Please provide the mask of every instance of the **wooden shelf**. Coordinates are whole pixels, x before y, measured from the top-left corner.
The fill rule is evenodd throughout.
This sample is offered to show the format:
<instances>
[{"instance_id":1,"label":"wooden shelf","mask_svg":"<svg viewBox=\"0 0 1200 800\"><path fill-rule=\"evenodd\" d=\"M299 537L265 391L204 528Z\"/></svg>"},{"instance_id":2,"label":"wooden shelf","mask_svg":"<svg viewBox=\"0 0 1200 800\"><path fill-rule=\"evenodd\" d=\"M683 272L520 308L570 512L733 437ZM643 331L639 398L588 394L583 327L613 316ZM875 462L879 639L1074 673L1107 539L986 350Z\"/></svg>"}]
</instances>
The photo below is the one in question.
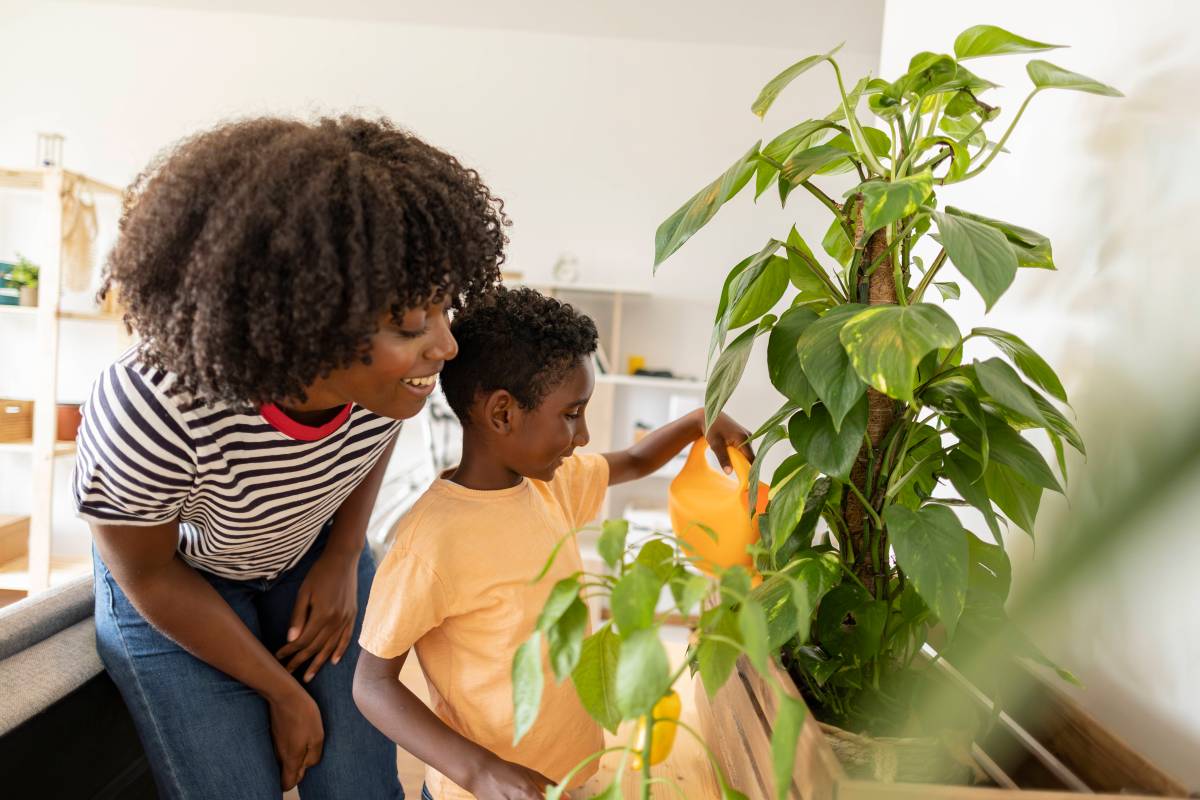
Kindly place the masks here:
<instances>
[{"instance_id":1,"label":"wooden shelf","mask_svg":"<svg viewBox=\"0 0 1200 800\"><path fill-rule=\"evenodd\" d=\"M58 316L61 319L113 323L122 324L123 320L121 316L94 311L59 311Z\"/></svg>"},{"instance_id":2,"label":"wooden shelf","mask_svg":"<svg viewBox=\"0 0 1200 800\"><path fill-rule=\"evenodd\" d=\"M92 567L91 560L86 557L51 557L50 586L60 585L75 578L88 574ZM0 564L0 591L29 591L28 560L26 555Z\"/></svg>"},{"instance_id":3,"label":"wooden shelf","mask_svg":"<svg viewBox=\"0 0 1200 800\"><path fill-rule=\"evenodd\" d=\"M616 295L649 297L652 293L644 288L632 286L558 282L521 279L511 282L515 285L522 285L542 291Z\"/></svg>"},{"instance_id":4,"label":"wooden shelf","mask_svg":"<svg viewBox=\"0 0 1200 800\"><path fill-rule=\"evenodd\" d=\"M706 387L706 382L695 380L635 375L615 374L597 374L595 382L608 384L694 391L703 391Z\"/></svg>"},{"instance_id":5,"label":"wooden shelf","mask_svg":"<svg viewBox=\"0 0 1200 800\"><path fill-rule=\"evenodd\" d=\"M0 453L31 453L33 449L32 441L25 441L23 442L0 442ZM54 448L54 452L56 456L73 455L77 449L76 441L60 441L55 443Z\"/></svg>"},{"instance_id":6,"label":"wooden shelf","mask_svg":"<svg viewBox=\"0 0 1200 800\"><path fill-rule=\"evenodd\" d=\"M69 176L82 183L86 189L96 193L123 196L124 192L121 188L69 170L60 170L54 166L49 168L21 169L0 168L0 187L4 188L27 189L39 190L44 188L47 176L61 171L64 176Z\"/></svg>"}]
</instances>

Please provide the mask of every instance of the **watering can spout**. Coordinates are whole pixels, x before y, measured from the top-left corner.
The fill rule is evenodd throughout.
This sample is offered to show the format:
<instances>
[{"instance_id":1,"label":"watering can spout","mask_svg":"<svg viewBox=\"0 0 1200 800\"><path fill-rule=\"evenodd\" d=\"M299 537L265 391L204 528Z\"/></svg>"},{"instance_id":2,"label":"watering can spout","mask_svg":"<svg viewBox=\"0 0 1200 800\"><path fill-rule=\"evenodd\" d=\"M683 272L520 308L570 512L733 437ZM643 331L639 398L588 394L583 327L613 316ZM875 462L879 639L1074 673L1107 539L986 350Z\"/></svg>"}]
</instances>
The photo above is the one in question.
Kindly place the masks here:
<instances>
[{"instance_id":1,"label":"watering can spout","mask_svg":"<svg viewBox=\"0 0 1200 800\"><path fill-rule=\"evenodd\" d=\"M711 468L706 459L707 445L704 439L698 439L693 445L685 463L669 487L668 508L675 534L691 548L688 555L696 559L697 566L712 575L718 568L726 568L738 565L748 568L752 567L752 558L745 548L759 540L758 516L766 509L768 487L760 481L753 491L749 485L751 465L736 447L728 450L734 474L734 479ZM750 510L750 496L754 497L754 517Z\"/></svg>"}]
</instances>

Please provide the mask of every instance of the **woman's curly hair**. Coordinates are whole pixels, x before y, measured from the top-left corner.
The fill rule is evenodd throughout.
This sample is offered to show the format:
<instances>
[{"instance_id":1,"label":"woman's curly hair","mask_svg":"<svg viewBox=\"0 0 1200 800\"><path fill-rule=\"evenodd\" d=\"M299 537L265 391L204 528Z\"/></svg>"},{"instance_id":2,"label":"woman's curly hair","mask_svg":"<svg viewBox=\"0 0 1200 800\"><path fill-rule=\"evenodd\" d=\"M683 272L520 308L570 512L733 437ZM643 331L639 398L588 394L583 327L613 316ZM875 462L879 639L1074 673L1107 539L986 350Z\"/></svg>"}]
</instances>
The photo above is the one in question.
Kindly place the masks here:
<instances>
[{"instance_id":1,"label":"woman's curly hair","mask_svg":"<svg viewBox=\"0 0 1200 800\"><path fill-rule=\"evenodd\" d=\"M149 364L175 373L181 389L202 400L253 403L304 397L304 389L318 378L358 360L369 361L367 345L381 318L443 298L467 304L490 292L499 280L509 222L499 201L471 168L388 122L346 116L309 123L277 117L230 122L187 139L159 155L133 183L126 197L117 243L108 260L102 294L115 284L129 324L142 338L142 358Z\"/></svg>"},{"instance_id":2,"label":"woman's curly hair","mask_svg":"<svg viewBox=\"0 0 1200 800\"><path fill-rule=\"evenodd\" d=\"M505 388L525 410L536 408L582 358L595 352L598 342L597 328L591 318L567 304L531 289L501 287L481 302L463 309L453 320L451 329L459 348L458 355L444 365L441 382L447 401L463 425L468 424L471 406L478 394Z\"/></svg>"}]
</instances>

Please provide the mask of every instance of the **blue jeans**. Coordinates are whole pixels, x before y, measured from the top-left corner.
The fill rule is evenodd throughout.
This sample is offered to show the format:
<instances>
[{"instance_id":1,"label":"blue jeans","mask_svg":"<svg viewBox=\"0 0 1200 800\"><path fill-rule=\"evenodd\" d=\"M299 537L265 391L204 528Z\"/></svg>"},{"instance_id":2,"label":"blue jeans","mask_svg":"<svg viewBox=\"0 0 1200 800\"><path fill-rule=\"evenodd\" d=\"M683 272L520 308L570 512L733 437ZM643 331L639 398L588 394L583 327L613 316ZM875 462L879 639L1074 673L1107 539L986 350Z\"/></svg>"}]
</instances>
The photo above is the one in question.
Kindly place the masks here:
<instances>
[{"instance_id":1,"label":"blue jeans","mask_svg":"<svg viewBox=\"0 0 1200 800\"><path fill-rule=\"evenodd\" d=\"M96 632L99 655L130 709L161 796L173 800L277 800L281 797L280 768L274 749L267 702L254 690L195 657L154 628L135 609L99 557L94 555ZM372 555L365 547L358 566L358 615L351 643L339 664L326 663L306 687L321 711L325 734L322 761L308 769L298 788L303 800L401 800L405 796L397 778L396 747L361 715L352 698L352 679L360 650L357 640L375 569ZM301 582L324 548L328 526L301 561L277 579L231 580L198 570L271 653L282 647Z\"/></svg>"}]
</instances>

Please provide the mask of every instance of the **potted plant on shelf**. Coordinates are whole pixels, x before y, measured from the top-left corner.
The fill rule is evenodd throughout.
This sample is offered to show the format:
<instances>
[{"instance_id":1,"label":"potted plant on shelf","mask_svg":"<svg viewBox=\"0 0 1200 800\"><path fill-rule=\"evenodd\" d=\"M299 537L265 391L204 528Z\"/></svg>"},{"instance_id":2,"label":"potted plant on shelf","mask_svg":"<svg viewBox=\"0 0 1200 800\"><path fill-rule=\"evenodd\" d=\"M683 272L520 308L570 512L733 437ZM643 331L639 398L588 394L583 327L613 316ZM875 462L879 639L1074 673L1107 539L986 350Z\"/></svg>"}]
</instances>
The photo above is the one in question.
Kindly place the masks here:
<instances>
[{"instance_id":1,"label":"potted plant on shelf","mask_svg":"<svg viewBox=\"0 0 1200 800\"><path fill-rule=\"evenodd\" d=\"M38 305L39 267L24 256L18 254L18 261L11 269L9 273L9 281L19 288L19 302L20 306L32 307Z\"/></svg>"},{"instance_id":2,"label":"potted plant on shelf","mask_svg":"<svg viewBox=\"0 0 1200 800\"><path fill-rule=\"evenodd\" d=\"M753 556L761 585L738 566L707 579L693 573L665 535L626 555L620 523L607 522L600 548L614 575L582 575L554 587L538 630L515 662L518 732L537 710L532 685L543 636L559 679L570 675L586 708L611 731L624 719L647 718L672 684L657 640L652 601L668 586L684 614L707 595L688 657L705 690L697 694L723 797L875 797L887 783L935 781L1164 794L1185 792L1047 686L1021 678L1026 689L1078 730L1056 736L1057 754L1033 739L1001 703L1015 679L1013 671L971 671L975 686L946 661L974 668L979 653L1028 659L1056 669L1004 614L1011 579L1004 530L1032 533L1043 492L1063 490L1067 447L1085 452L1079 434L1062 409L1068 397L1053 369L1016 334L986 326L963 332L942 305L958 298L963 287L946 279L952 266L991 310L1022 269L1055 269L1050 241L1034 230L938 202L941 188L981 176L999 155L1032 98L1052 88L1119 97L1114 88L1037 58L1026 65L1033 89L1009 120L984 98L994 85L962 64L972 59L1056 48L983 24L956 37L954 55L920 52L896 81L865 78L847 87L832 51L800 60L767 83L751 107L761 117L790 82L814 67L829 65L841 100L829 115L797 124L765 144L757 143L658 227L655 245L656 268L753 181L756 197L773 188L784 205L798 189L818 201L831 215L819 256L794 227L731 268L720 294L712 339L705 414L712 420L739 384L756 339L766 336L768 375L784 403L757 431L759 459L777 447L791 449L774 473ZM613 619L587 638L571 607L590 591L611 595ZM852 187L837 199L821 182L838 172L852 174ZM1058 475L1028 437L1038 430L1055 452ZM954 509L975 508L981 528L969 532ZM993 354L965 361L964 343L988 344ZM650 744L642 741L642 797L648 793ZM910 797L951 796L926 784L900 793ZM880 120L874 127L859 120L863 103Z\"/></svg>"}]
</instances>

